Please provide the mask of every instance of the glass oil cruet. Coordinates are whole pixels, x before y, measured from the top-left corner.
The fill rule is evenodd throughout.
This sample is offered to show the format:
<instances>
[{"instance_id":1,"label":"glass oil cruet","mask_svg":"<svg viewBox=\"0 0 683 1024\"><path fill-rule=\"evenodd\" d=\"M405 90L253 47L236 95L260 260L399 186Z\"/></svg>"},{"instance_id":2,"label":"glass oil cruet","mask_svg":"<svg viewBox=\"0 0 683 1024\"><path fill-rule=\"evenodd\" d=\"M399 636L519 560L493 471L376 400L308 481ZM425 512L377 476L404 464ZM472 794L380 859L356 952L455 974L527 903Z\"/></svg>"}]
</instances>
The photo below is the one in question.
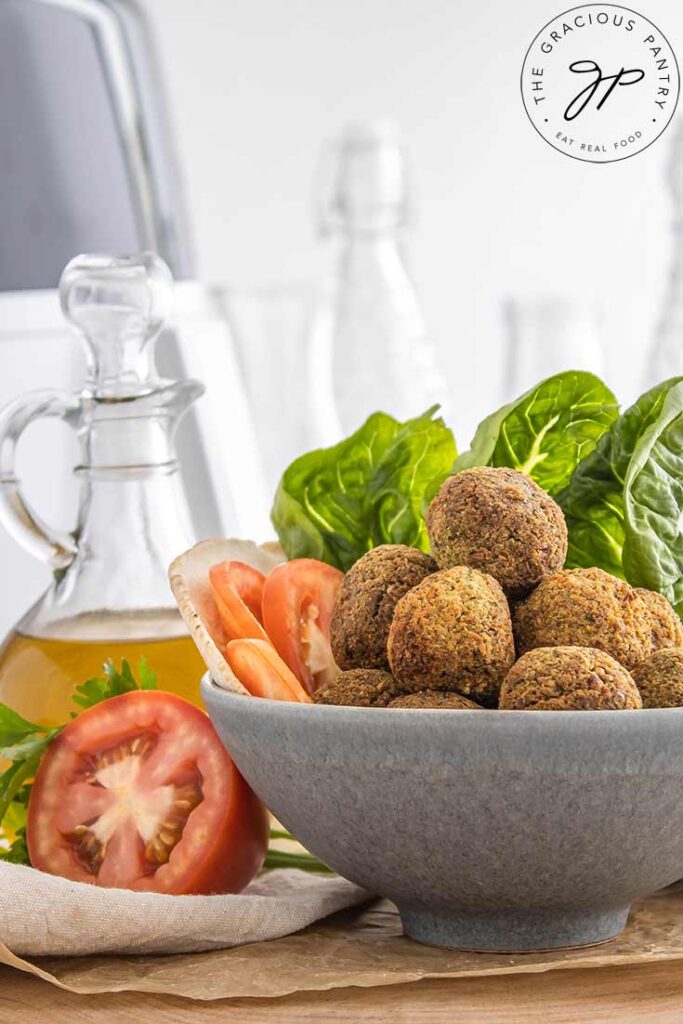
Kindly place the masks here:
<instances>
[{"instance_id":1,"label":"glass oil cruet","mask_svg":"<svg viewBox=\"0 0 683 1024\"><path fill-rule=\"evenodd\" d=\"M166 576L170 561L193 542L174 449L174 436L179 420L204 389L198 382L165 380L156 374L153 351L171 303L172 279L166 264L152 252L132 256L82 255L69 262L60 281L61 308L84 342L87 355L87 380L81 394L40 390L8 406L0 416L0 521L20 544L51 567L54 577L49 589L17 624L0 649L0 699L27 719L49 725L66 722L74 708L71 698L76 685L101 673L103 661L127 659L134 669L142 655L157 674L159 686L196 702L203 665L177 611ZM39 417L60 417L76 431L80 446L80 463L74 470L80 486L79 520L73 534L52 530L24 500L14 469L16 444L25 428Z\"/></svg>"}]
</instances>

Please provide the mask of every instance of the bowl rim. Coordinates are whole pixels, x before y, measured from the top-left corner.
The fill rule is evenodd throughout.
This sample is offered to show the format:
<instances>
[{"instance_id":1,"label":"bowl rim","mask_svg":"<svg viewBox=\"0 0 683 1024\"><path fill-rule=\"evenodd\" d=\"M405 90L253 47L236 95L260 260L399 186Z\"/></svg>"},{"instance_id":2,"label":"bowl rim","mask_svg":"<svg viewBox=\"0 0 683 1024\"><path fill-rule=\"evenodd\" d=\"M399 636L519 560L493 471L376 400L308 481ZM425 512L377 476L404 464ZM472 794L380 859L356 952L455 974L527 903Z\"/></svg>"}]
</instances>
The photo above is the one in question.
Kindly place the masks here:
<instances>
[{"instance_id":1,"label":"bowl rim","mask_svg":"<svg viewBox=\"0 0 683 1024\"><path fill-rule=\"evenodd\" d=\"M399 716L404 722L407 716L445 716L452 722L454 716L471 715L471 709L436 708L377 708L349 705L309 704L273 700L234 692L215 682L207 670L201 680L201 693L208 692L217 694L229 703L249 701L264 711L277 709L278 713L287 716L315 715L319 719L347 719L364 716L371 712L374 720L386 722L388 716L395 722ZM637 712L635 719L642 722L643 712L651 719L665 719L683 715L683 707L657 708L593 710L537 710L523 715L523 721L549 721L576 725L578 721L587 721L615 722L615 715L620 722L632 721L634 716L629 714L624 718L624 711ZM485 718L481 714L476 717L478 722L520 721L520 710L482 708Z\"/></svg>"}]
</instances>

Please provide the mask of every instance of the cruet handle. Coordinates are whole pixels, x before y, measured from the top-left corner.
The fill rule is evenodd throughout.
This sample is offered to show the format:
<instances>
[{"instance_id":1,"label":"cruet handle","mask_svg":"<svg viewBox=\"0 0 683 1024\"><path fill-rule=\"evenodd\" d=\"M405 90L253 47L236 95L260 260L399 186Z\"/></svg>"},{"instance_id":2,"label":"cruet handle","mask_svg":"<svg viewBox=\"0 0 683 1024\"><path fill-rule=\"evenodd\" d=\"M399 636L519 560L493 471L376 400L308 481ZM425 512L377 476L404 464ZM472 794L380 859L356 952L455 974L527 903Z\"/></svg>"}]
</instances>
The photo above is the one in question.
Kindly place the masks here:
<instances>
[{"instance_id":1,"label":"cruet handle","mask_svg":"<svg viewBox=\"0 0 683 1024\"><path fill-rule=\"evenodd\" d=\"M33 556L49 564L53 570L64 569L71 563L77 551L75 535L51 528L32 508L23 496L15 470L17 444L25 429L34 421L45 418L59 418L77 429L82 411L80 397L67 392L56 390L44 390L31 393L7 405L0 413L0 522L12 537Z\"/></svg>"}]
</instances>

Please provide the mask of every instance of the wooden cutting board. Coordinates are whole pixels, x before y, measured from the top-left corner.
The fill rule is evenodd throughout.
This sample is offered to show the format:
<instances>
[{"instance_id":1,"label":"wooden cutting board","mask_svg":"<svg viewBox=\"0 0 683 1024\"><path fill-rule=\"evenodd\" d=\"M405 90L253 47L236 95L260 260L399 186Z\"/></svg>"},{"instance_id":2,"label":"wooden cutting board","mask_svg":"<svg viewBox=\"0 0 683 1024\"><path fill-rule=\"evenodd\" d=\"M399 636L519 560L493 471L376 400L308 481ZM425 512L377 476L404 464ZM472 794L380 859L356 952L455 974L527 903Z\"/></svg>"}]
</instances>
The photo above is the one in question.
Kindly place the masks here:
<instances>
[{"instance_id":1,"label":"wooden cutting board","mask_svg":"<svg viewBox=\"0 0 683 1024\"><path fill-rule=\"evenodd\" d=\"M302 993L281 999L237 999L203 1003L177 998L131 992L77 997L33 977L0 966L0 1024L134 1024L252 1024L389 1024L565 1024L679 1024L683 1018L683 963L673 962L652 965L532 974L431 981L367 989L351 988L322 993Z\"/></svg>"}]
</instances>

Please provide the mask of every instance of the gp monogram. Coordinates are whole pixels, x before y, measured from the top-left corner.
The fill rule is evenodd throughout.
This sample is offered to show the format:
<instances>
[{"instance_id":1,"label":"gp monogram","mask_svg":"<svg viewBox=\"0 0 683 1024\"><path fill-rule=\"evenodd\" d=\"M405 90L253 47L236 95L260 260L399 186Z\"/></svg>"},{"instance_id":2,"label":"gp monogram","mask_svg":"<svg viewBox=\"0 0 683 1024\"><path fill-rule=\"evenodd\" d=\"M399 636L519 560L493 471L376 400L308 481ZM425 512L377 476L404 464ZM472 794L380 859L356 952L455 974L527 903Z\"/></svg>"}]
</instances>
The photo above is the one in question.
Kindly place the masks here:
<instances>
[{"instance_id":1,"label":"gp monogram","mask_svg":"<svg viewBox=\"0 0 683 1024\"><path fill-rule=\"evenodd\" d=\"M595 163L619 161L643 151L661 135L671 120L677 104L680 84L676 57L667 39L657 27L645 17L627 8L610 4L589 4L574 8L557 16L538 33L526 54L521 75L522 97L527 114L539 134L554 148L574 158Z\"/></svg>"}]
</instances>

